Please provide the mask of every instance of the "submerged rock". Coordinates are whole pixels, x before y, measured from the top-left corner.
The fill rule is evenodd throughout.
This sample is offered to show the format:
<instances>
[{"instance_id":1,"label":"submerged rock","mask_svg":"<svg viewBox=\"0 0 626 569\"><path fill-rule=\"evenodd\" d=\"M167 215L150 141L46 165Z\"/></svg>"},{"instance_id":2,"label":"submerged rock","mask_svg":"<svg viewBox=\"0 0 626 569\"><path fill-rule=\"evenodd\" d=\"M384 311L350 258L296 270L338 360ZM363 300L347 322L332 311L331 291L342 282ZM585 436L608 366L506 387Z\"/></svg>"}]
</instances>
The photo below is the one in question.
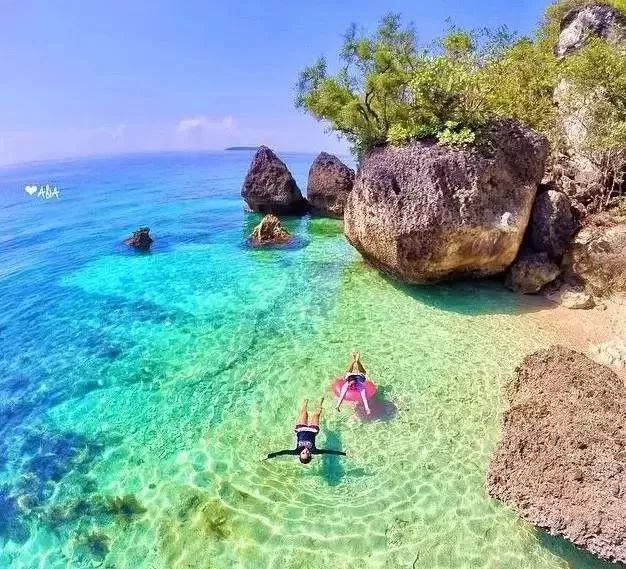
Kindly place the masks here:
<instances>
[{"instance_id":1,"label":"submerged rock","mask_svg":"<svg viewBox=\"0 0 626 569\"><path fill-rule=\"evenodd\" d=\"M492 144L479 148L455 149L426 142L419 142L403 147L388 147L375 149L363 158L352 192L348 196L344 217L344 231L349 241L376 267L402 281L414 283L430 283L458 277L480 277L503 272L516 258L527 225L538 184L542 178L547 152L547 140L511 121L501 121L492 125L488 134Z\"/></svg>"},{"instance_id":2,"label":"submerged rock","mask_svg":"<svg viewBox=\"0 0 626 569\"><path fill-rule=\"evenodd\" d=\"M527 294L538 293L544 286L554 281L560 275L560 269L555 263L551 261L547 253L525 252L518 259L507 271L505 283L506 287L516 292Z\"/></svg>"},{"instance_id":3,"label":"submerged rock","mask_svg":"<svg viewBox=\"0 0 626 569\"><path fill-rule=\"evenodd\" d=\"M245 179L241 194L249 210L262 213L287 214L298 214L305 213L308 209L308 203L303 197L293 177L286 166L271 149L261 146L255 154Z\"/></svg>"},{"instance_id":4,"label":"submerged rock","mask_svg":"<svg viewBox=\"0 0 626 569\"><path fill-rule=\"evenodd\" d=\"M585 227L576 235L563 259L562 268L566 280L575 284L582 284L587 291L597 296L607 296L617 292L626 292L626 219L614 217L609 214L601 214L589 218Z\"/></svg>"},{"instance_id":5,"label":"submerged rock","mask_svg":"<svg viewBox=\"0 0 626 569\"><path fill-rule=\"evenodd\" d=\"M128 238L123 242L127 245L139 250L145 251L149 250L153 240L149 234L150 230L148 227L140 227L138 230L134 231L131 237Z\"/></svg>"},{"instance_id":6,"label":"submerged rock","mask_svg":"<svg viewBox=\"0 0 626 569\"><path fill-rule=\"evenodd\" d=\"M352 189L355 175L354 171L341 162L336 156L322 152L317 157L310 168L308 180L307 197L313 212L334 217L343 217L345 204L348 195Z\"/></svg>"},{"instance_id":7,"label":"submerged rock","mask_svg":"<svg viewBox=\"0 0 626 569\"><path fill-rule=\"evenodd\" d=\"M490 496L508 503L526 520L554 535L565 537L576 545L606 560L626 562L626 469L624 465L626 461L626 390L623 383L613 371L572 350L557 346L526 357L518 369L509 393L510 407L505 413L503 435L491 460L487 485Z\"/></svg>"},{"instance_id":8,"label":"submerged rock","mask_svg":"<svg viewBox=\"0 0 626 569\"><path fill-rule=\"evenodd\" d=\"M533 249L539 252L545 252L553 259L560 261L568 246L572 236L577 228L577 223L572 211L570 200L564 193L553 190L548 190L539 194L535 200L532 211L529 229L530 242Z\"/></svg>"},{"instance_id":9,"label":"submerged rock","mask_svg":"<svg viewBox=\"0 0 626 569\"><path fill-rule=\"evenodd\" d=\"M249 237L249 241L253 246L258 246L284 244L290 241L292 237L282 226L280 220L274 215L268 213L254 229Z\"/></svg>"}]
</instances>

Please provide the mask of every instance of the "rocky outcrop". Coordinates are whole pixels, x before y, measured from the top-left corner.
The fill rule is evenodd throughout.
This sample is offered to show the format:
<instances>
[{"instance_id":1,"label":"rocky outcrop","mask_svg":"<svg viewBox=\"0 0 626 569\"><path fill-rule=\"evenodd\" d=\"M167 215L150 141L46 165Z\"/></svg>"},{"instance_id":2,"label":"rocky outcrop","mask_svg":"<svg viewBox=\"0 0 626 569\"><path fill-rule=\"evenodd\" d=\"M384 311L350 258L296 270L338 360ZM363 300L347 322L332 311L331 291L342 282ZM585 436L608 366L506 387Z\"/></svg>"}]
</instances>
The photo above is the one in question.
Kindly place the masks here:
<instances>
[{"instance_id":1,"label":"rocky outcrop","mask_svg":"<svg viewBox=\"0 0 626 569\"><path fill-rule=\"evenodd\" d=\"M341 162L336 156L323 152L317 156L310 169L308 178L307 197L313 213L335 217L343 217L345 203L354 183L354 171Z\"/></svg>"},{"instance_id":2,"label":"rocky outcrop","mask_svg":"<svg viewBox=\"0 0 626 569\"><path fill-rule=\"evenodd\" d=\"M153 241L149 233L150 229L147 227L141 227L133 232L132 236L131 236L124 241L125 244L134 248L138 250L144 251L148 251Z\"/></svg>"},{"instance_id":3,"label":"rocky outcrop","mask_svg":"<svg viewBox=\"0 0 626 569\"><path fill-rule=\"evenodd\" d=\"M491 144L480 148L454 149L427 142L419 142L403 147L388 147L375 149L365 156L360 166L352 192L348 196L344 216L344 231L349 241L376 267L402 281L414 283L430 283L458 277L478 277L501 273L514 261L527 226L538 183L542 178L547 151L546 139L510 121L502 121L492 125L489 132Z\"/></svg>"},{"instance_id":4,"label":"rocky outcrop","mask_svg":"<svg viewBox=\"0 0 626 569\"><path fill-rule=\"evenodd\" d=\"M532 211L529 229L529 238L531 247L536 251L546 253L553 259L560 261L568 246L577 227L577 223L572 211L570 200L564 193L550 189L540 193L536 198Z\"/></svg>"},{"instance_id":5,"label":"rocky outcrop","mask_svg":"<svg viewBox=\"0 0 626 569\"><path fill-rule=\"evenodd\" d=\"M488 491L491 497L504 501L515 509L524 519L554 535L565 537L573 543L603 559L626 562L626 467L626 388L614 372L579 353L560 347L552 347L527 357L520 366L509 393L510 408L505 412L503 434L491 462L488 475Z\"/></svg>"},{"instance_id":6,"label":"rocky outcrop","mask_svg":"<svg viewBox=\"0 0 626 569\"><path fill-rule=\"evenodd\" d=\"M255 246L279 245L288 243L293 238L282 226L279 219L274 215L268 213L254 229L249 238L249 243Z\"/></svg>"},{"instance_id":7,"label":"rocky outcrop","mask_svg":"<svg viewBox=\"0 0 626 569\"><path fill-rule=\"evenodd\" d=\"M524 252L508 270L505 281L506 287L516 292L527 294L538 293L546 285L554 281L560 275L560 269L555 263L551 261L547 253L528 252Z\"/></svg>"},{"instance_id":8,"label":"rocky outcrop","mask_svg":"<svg viewBox=\"0 0 626 569\"><path fill-rule=\"evenodd\" d=\"M604 194L607 182L601 165L607 160L602 153L589 151L587 147L587 138L588 126L592 121L594 112L593 97L586 93L584 97L574 95L570 84L566 79L562 79L555 90L554 100L559 110L559 121L564 137L564 144L552 158L551 177L556 186L570 196L577 210L583 214L590 210L597 209L598 198ZM562 21L559 39L554 51L558 56L565 57L576 52L586 44L590 38L597 37L609 42L626 45L626 18L615 8L599 3L589 5L569 11Z\"/></svg>"},{"instance_id":9,"label":"rocky outcrop","mask_svg":"<svg viewBox=\"0 0 626 569\"><path fill-rule=\"evenodd\" d=\"M592 216L588 219L584 228L580 230L571 243L563 259L562 268L565 279L570 283L583 285L587 291L596 296L607 296L617 292L626 292L626 218L619 218L607 213Z\"/></svg>"},{"instance_id":10,"label":"rocky outcrop","mask_svg":"<svg viewBox=\"0 0 626 569\"><path fill-rule=\"evenodd\" d=\"M563 57L577 51L584 46L591 37L598 37L607 41L619 42L626 41L626 18L616 9L604 4L598 3L570 10L562 20L559 38L555 51L557 57Z\"/></svg>"},{"instance_id":11,"label":"rocky outcrop","mask_svg":"<svg viewBox=\"0 0 626 569\"><path fill-rule=\"evenodd\" d=\"M293 177L286 166L271 149L261 146L255 154L245 179L241 194L249 211L278 214L300 214L308 211L308 203L303 197Z\"/></svg>"}]
</instances>

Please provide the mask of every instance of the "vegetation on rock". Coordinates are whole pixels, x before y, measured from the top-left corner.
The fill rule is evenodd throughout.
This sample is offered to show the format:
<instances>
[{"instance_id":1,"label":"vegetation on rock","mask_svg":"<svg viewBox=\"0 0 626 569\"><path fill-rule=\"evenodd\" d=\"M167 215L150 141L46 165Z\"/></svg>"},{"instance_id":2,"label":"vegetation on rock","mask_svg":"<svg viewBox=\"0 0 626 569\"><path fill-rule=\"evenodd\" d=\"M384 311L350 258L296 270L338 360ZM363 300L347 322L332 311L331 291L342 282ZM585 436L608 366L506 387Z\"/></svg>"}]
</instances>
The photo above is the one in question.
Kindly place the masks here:
<instances>
[{"instance_id":1,"label":"vegetation on rock","mask_svg":"<svg viewBox=\"0 0 626 569\"><path fill-rule=\"evenodd\" d=\"M497 118L512 118L548 136L554 151L563 147L563 132L557 114L568 112L567 105L571 104L574 113L581 100L594 99L592 109L586 119L583 147L591 154L600 155L609 199L623 190L626 159L626 45L594 38L566 59L560 60L554 52L563 19L569 11L589 5L588 0L559 0L547 8L543 20L532 37L518 37L506 29L471 31L451 27L445 36L429 45L419 46L413 26L403 25L399 15L386 15L373 35L361 35L354 24L346 33L340 55L342 66L336 74L330 73L324 57L305 69L298 80L296 105L326 123L331 130L346 138L358 157L374 147L387 144L400 145L422 139L432 139L448 146L469 145L480 140L484 125ZM571 87L568 98L557 107L554 102L554 90L564 79ZM626 0L605 0L595 4L607 5L626 15Z\"/></svg>"}]
</instances>

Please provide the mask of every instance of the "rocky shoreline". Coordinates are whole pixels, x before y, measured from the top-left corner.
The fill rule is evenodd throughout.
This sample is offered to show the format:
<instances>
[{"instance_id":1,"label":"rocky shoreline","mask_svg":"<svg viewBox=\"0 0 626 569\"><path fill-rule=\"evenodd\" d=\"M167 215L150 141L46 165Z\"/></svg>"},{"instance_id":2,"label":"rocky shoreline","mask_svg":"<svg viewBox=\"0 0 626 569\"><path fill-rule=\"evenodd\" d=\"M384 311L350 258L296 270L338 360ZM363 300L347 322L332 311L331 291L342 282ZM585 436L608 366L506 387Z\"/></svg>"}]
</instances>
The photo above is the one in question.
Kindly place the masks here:
<instances>
[{"instance_id":1,"label":"rocky shoreline","mask_svg":"<svg viewBox=\"0 0 626 569\"><path fill-rule=\"evenodd\" d=\"M493 121L486 126L482 143L449 147L427 139L399 145L377 145L361 156L356 174L332 155L321 153L312 164L305 199L286 166L268 147L258 149L241 191L248 209L262 213L298 215L306 213L344 218L344 235L368 263L398 281L410 284L431 284L461 278L500 277L505 287L520 295L543 295L533 301L547 309L518 316L531 319L558 344L530 355L523 361L509 390L509 407L504 414L502 438L491 462L487 484L489 495L510 505L526 520L608 561L626 562L626 281L626 197L614 199L599 168L580 147L580 116L559 116L565 139L565 150L549 149L547 139L512 120ZM626 43L626 24L612 7L589 5L569 12L563 20L557 50L560 58L572 57L592 37ZM554 103L564 100L569 86L561 83L554 92ZM271 229L280 228L279 219L270 218ZM278 231L278 241L288 238ZM581 107L578 114L590 111Z\"/></svg>"}]
</instances>

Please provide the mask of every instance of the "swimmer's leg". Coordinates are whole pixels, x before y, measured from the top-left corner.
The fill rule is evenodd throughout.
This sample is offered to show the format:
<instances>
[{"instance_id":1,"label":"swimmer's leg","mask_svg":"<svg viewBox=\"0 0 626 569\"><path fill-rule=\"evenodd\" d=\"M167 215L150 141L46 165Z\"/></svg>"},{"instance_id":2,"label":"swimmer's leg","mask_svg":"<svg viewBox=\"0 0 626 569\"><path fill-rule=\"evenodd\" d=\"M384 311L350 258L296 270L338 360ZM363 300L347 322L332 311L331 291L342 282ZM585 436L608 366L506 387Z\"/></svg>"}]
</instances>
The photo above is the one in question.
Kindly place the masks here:
<instances>
[{"instance_id":1,"label":"swimmer's leg","mask_svg":"<svg viewBox=\"0 0 626 569\"><path fill-rule=\"evenodd\" d=\"M308 399L305 399L300 410L299 414L296 425L307 425L308 423Z\"/></svg>"},{"instance_id":2,"label":"swimmer's leg","mask_svg":"<svg viewBox=\"0 0 626 569\"><path fill-rule=\"evenodd\" d=\"M340 411L340 408L349 388L350 384L351 383L346 380L345 380L340 392L339 396L339 400L337 406L337 411Z\"/></svg>"},{"instance_id":3,"label":"swimmer's leg","mask_svg":"<svg viewBox=\"0 0 626 569\"><path fill-rule=\"evenodd\" d=\"M324 397L322 397L316 409L315 410L309 423L309 426L318 427L319 427L320 418L323 408Z\"/></svg>"},{"instance_id":4,"label":"swimmer's leg","mask_svg":"<svg viewBox=\"0 0 626 569\"><path fill-rule=\"evenodd\" d=\"M358 387L360 395L362 401L367 414L368 415L372 414L369 406L365 388L363 384L359 382L358 383Z\"/></svg>"}]
</instances>

